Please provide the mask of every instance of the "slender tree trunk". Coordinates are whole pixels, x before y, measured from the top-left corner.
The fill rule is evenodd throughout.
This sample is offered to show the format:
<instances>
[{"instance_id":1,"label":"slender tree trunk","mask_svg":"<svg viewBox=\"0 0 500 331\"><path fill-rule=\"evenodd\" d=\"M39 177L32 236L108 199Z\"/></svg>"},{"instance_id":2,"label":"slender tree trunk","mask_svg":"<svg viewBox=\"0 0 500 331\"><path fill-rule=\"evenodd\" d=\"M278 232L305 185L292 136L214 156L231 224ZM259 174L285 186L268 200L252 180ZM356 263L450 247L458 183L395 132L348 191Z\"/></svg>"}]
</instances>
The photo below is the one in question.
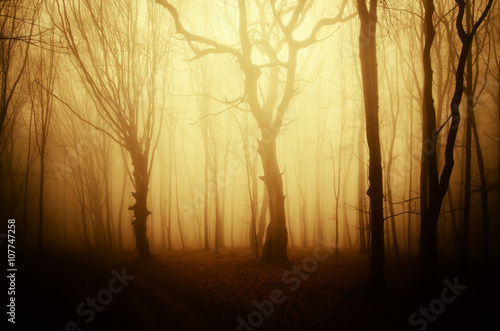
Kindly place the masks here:
<instances>
[{"instance_id":1,"label":"slender tree trunk","mask_svg":"<svg viewBox=\"0 0 500 331\"><path fill-rule=\"evenodd\" d=\"M353 246L350 234L350 225L348 220L347 211L347 207L345 203L343 205L343 214L344 222L344 230L348 246L349 250L353 250Z\"/></svg>"},{"instance_id":2,"label":"slender tree trunk","mask_svg":"<svg viewBox=\"0 0 500 331\"><path fill-rule=\"evenodd\" d=\"M169 180L168 183L168 187L169 191L168 192L167 215L167 222L166 226L167 236L167 251L171 251L172 249L171 227L172 223L172 185L173 163L176 160L173 160L173 145L174 144L170 143L169 150L169 159L168 176ZM171 137L171 142L174 139Z\"/></svg>"},{"instance_id":3,"label":"slender tree trunk","mask_svg":"<svg viewBox=\"0 0 500 331\"><path fill-rule=\"evenodd\" d=\"M488 191L487 187L484 160L481 148L474 108L471 108L470 115L470 120L474 137L478 168L480 175L480 191L481 201L482 223L482 253L484 262L488 263L490 259L489 240L489 218L488 195ZM475 39L476 51L475 71L476 79L479 72L479 65L478 54L480 46L479 45L478 38ZM470 63L471 62L469 69L469 62L467 66L468 73L467 77L473 77L472 66L472 58L469 54ZM470 95L471 98L475 96L477 88L477 84L471 85L473 88ZM470 33L470 28L472 25L472 16L470 12L470 2L469 4L469 18L470 16L468 33ZM474 107L474 100L470 100L472 107Z\"/></svg>"},{"instance_id":4,"label":"slender tree trunk","mask_svg":"<svg viewBox=\"0 0 500 331\"><path fill-rule=\"evenodd\" d=\"M365 132L364 123L364 117L362 112L360 110L360 119L362 127L360 128L358 138L358 202L357 225L359 231L360 253L365 255L366 251L366 240L365 229L366 225L364 221L365 216L364 203L365 194L364 153L364 130Z\"/></svg>"},{"instance_id":5,"label":"slender tree trunk","mask_svg":"<svg viewBox=\"0 0 500 331\"><path fill-rule=\"evenodd\" d=\"M321 160L322 156L322 138L324 131L323 129L319 129L322 125L321 120L321 116L318 116L318 129L316 140L316 155L315 178L315 219L314 217L315 222L316 232L315 230L316 239L324 239L324 232L323 217L322 212L321 199L323 195L321 192L322 185L322 178L321 169L320 165L322 164Z\"/></svg>"},{"instance_id":6,"label":"slender tree trunk","mask_svg":"<svg viewBox=\"0 0 500 331\"><path fill-rule=\"evenodd\" d=\"M166 214L167 210L166 210L165 187L165 171L161 171L160 176L160 191L159 196L160 202L159 207L160 205L160 222L161 236L160 249L165 251L167 247L166 242Z\"/></svg>"},{"instance_id":7,"label":"slender tree trunk","mask_svg":"<svg viewBox=\"0 0 500 331\"><path fill-rule=\"evenodd\" d=\"M173 165L175 174L176 198L176 202L177 220L179 231L181 242L182 249L184 252L185 248L183 234L181 223L180 211L179 202L178 180L179 175L177 169L177 164L176 160L173 160ZM175 142L173 139L172 144L172 148L176 147L175 146Z\"/></svg>"},{"instance_id":8,"label":"slender tree trunk","mask_svg":"<svg viewBox=\"0 0 500 331\"><path fill-rule=\"evenodd\" d=\"M111 178L110 174L108 170L108 165L109 159L105 160L104 159L103 174L105 193L105 198L104 196L105 202L106 219L107 235L107 249L114 249L113 238L113 231L111 205L111 199L110 184Z\"/></svg>"},{"instance_id":9,"label":"slender tree trunk","mask_svg":"<svg viewBox=\"0 0 500 331\"><path fill-rule=\"evenodd\" d=\"M221 221L220 208L219 193L217 175L217 155L214 151L213 176L215 196L215 228L214 226L215 234L214 232L215 238L214 244L215 248L215 253L217 254L220 246L221 244L220 235L221 235L220 231ZM214 150L216 150L216 147L214 142Z\"/></svg>"},{"instance_id":10,"label":"slender tree trunk","mask_svg":"<svg viewBox=\"0 0 500 331\"><path fill-rule=\"evenodd\" d=\"M409 189L408 187L409 193L409 207L407 227L408 227L407 231L408 251L408 255L412 255L412 238L411 234L412 222L412 210L411 202L412 204L413 184L413 102L412 102L410 114L410 135L409 140L410 138L409 148L410 152L409 161L410 164L409 169Z\"/></svg>"},{"instance_id":11,"label":"slender tree trunk","mask_svg":"<svg viewBox=\"0 0 500 331\"><path fill-rule=\"evenodd\" d=\"M268 213L269 203L269 198L267 190L267 188L265 185L264 189L264 193L262 198L262 202L260 211L259 222L257 237L257 240L259 247L263 247L263 240L266 226L266 222Z\"/></svg>"},{"instance_id":12,"label":"slender tree trunk","mask_svg":"<svg viewBox=\"0 0 500 331\"><path fill-rule=\"evenodd\" d=\"M397 92L394 94L391 87L387 70L386 68L385 73L391 105L392 128L392 133L389 151L387 168L386 169L386 180L387 198L387 202L389 209L389 214L391 229L393 247L396 258L400 258L400 254L396 224L394 213L395 214L393 205L392 192L392 180L391 182L392 167L394 156L394 150L396 138L396 131L399 114L399 93ZM396 70L396 80L395 87L399 86L398 75L398 70ZM397 52L395 56L396 63L399 63ZM394 110L394 102L397 102L396 109L396 114Z\"/></svg>"},{"instance_id":13,"label":"slender tree trunk","mask_svg":"<svg viewBox=\"0 0 500 331\"><path fill-rule=\"evenodd\" d=\"M38 243L39 253L43 255L43 217L44 213L43 209L44 205L43 200L44 202L44 192L45 170L45 145L42 141L42 146L40 152L40 174L39 197L39 222Z\"/></svg>"},{"instance_id":14,"label":"slender tree trunk","mask_svg":"<svg viewBox=\"0 0 500 331\"><path fill-rule=\"evenodd\" d=\"M122 216L124 204L125 194L126 189L128 168L127 163L128 165L128 160L127 155L123 149L121 150L123 161L124 167L123 171L121 195L117 227L118 245L118 249L121 250L123 249L123 245L122 224L122 220L123 222Z\"/></svg>"},{"instance_id":15,"label":"slender tree trunk","mask_svg":"<svg viewBox=\"0 0 500 331\"><path fill-rule=\"evenodd\" d=\"M428 162L429 189L430 197L428 209L422 212L420 246L420 272L422 280L425 285L432 285L437 275L437 225L443 200L448 190L450 179L454 165L454 148L460 121L459 107L461 102L464 89L464 73L469 50L476 32L490 10L493 0L489 1L479 20L475 24L470 33L465 32L462 23L467 3L463 0L456 0L459 7L456 23L458 34L462 43L462 48L456 72L455 90L451 102L451 123L447 139L445 151L445 164L439 177L438 171L436 145L439 132L436 127L435 110L432 95L432 69L430 52L435 32L432 16L434 11L434 5L432 0L426 0L425 24L426 28L426 43L424 51L424 121L425 129L423 138L428 147L426 154Z\"/></svg>"},{"instance_id":16,"label":"slender tree trunk","mask_svg":"<svg viewBox=\"0 0 500 331\"><path fill-rule=\"evenodd\" d=\"M369 11L365 0L357 0L357 6L361 23L359 40L360 54L364 98L367 139L369 150L369 179L370 185L367 192L370 199L371 211L371 226L372 232L370 278L370 287L373 289L381 289L385 288L385 267L384 244L384 225L383 202L383 182L381 160L381 153L379 131L378 104L378 76L376 46L377 0L370 0Z\"/></svg>"},{"instance_id":17,"label":"slender tree trunk","mask_svg":"<svg viewBox=\"0 0 500 331\"><path fill-rule=\"evenodd\" d=\"M488 196L488 192L486 180L485 166L484 161L483 155L481 149L477 127L474 112L472 112L471 120L472 124L472 128L474 136L476 150L476 154L480 176L480 190L481 200L482 222L482 236L483 234L482 243L482 250L483 258L485 262L489 262L490 257L489 240L489 217Z\"/></svg>"},{"instance_id":18,"label":"slender tree trunk","mask_svg":"<svg viewBox=\"0 0 500 331\"><path fill-rule=\"evenodd\" d=\"M472 101L468 100L467 105L466 132L465 155L465 180L464 187L465 193L464 197L463 224L463 228L460 253L460 261L463 266L466 263L468 251L469 232L470 224L471 193L471 151L472 141L471 143L472 127L471 114L473 106ZM467 60L468 64L468 68L471 63L470 55ZM472 77L467 77L468 83L472 83ZM467 94L471 88L471 87L470 84L467 88ZM471 99L468 93L468 99Z\"/></svg>"},{"instance_id":19,"label":"slender tree trunk","mask_svg":"<svg viewBox=\"0 0 500 331\"><path fill-rule=\"evenodd\" d=\"M395 255L398 259L400 256L399 245L397 236L397 232L395 218L394 214L395 214L393 205L392 194L392 189L390 176L392 167L391 164L393 162L389 161L389 165L387 167L387 177L386 181L387 191L387 200L389 208L389 213L391 228L392 239L394 252ZM389 156L390 160L392 159L393 152L393 146L392 144ZM393 143L394 145L395 136L393 136ZM395 129L394 132L395 134Z\"/></svg>"},{"instance_id":20,"label":"slender tree trunk","mask_svg":"<svg viewBox=\"0 0 500 331\"><path fill-rule=\"evenodd\" d=\"M31 133L32 129L33 113L34 109L31 107L30 117L30 121L28 135L28 151L26 165L25 181L24 196L23 217L21 242L22 242L22 251L23 257L26 253L26 234L27 212L29 180L30 169L31 151ZM0 191L4 191L1 189L2 185L0 185ZM1 175L1 168L0 173Z\"/></svg>"},{"instance_id":21,"label":"slender tree trunk","mask_svg":"<svg viewBox=\"0 0 500 331\"><path fill-rule=\"evenodd\" d=\"M332 160L333 188L334 195L335 199L335 203L334 216L333 216L335 224L335 256L339 257L339 250L338 252L339 244L339 213L340 183L341 161L341 153L339 153L340 158L338 164L339 169L338 176L336 176L335 167L335 159L332 140L330 140L330 148Z\"/></svg>"},{"instance_id":22,"label":"slender tree trunk","mask_svg":"<svg viewBox=\"0 0 500 331\"><path fill-rule=\"evenodd\" d=\"M204 176L205 191L204 198L204 250L209 250L209 239L208 218L208 201L209 203L208 194L208 176L209 164L209 160L210 154L209 156L208 139L207 134L204 139L205 143L204 144L205 157ZM206 135L206 123L204 129Z\"/></svg>"},{"instance_id":23,"label":"slender tree trunk","mask_svg":"<svg viewBox=\"0 0 500 331\"><path fill-rule=\"evenodd\" d=\"M459 231L457 224L456 214L454 211L454 204L452 196L452 192L451 189L448 193L448 203L450 207L452 220L453 235L454 241L453 240L454 245L453 249L455 253L459 253L460 242L460 238Z\"/></svg>"},{"instance_id":24,"label":"slender tree trunk","mask_svg":"<svg viewBox=\"0 0 500 331\"><path fill-rule=\"evenodd\" d=\"M367 234L366 230L368 226L368 222L365 222L366 213L365 206L366 189L365 188L365 137L364 139L365 131L365 121L363 108L359 108L359 115L360 127L358 133L358 202L357 225L359 231L360 253L363 254L367 253ZM361 88L363 83L360 73L358 61L354 61L354 66L356 74L356 78ZM350 37L352 49L355 49L355 33L351 23L350 25Z\"/></svg>"}]
</instances>

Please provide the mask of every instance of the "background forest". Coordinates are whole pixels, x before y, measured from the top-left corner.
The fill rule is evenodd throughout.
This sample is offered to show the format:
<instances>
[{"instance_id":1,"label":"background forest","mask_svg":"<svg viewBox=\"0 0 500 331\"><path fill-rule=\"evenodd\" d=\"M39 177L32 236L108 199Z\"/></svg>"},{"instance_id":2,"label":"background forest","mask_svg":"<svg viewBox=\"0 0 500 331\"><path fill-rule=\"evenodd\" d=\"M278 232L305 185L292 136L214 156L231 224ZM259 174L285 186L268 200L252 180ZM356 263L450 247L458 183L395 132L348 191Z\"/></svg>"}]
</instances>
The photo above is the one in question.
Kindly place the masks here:
<instances>
[{"instance_id":1,"label":"background forest","mask_svg":"<svg viewBox=\"0 0 500 331\"><path fill-rule=\"evenodd\" d=\"M287 264L298 248L331 247L338 256L359 252L368 266L369 289L386 289L386 260L411 256L426 290L442 286L438 270L443 259L463 268L469 264L496 265L499 257L500 155L500 9L498 1L427 0L417 1L229 0L225 1L107 0L12 0L0 2L0 57L0 214L3 243L7 238L7 220L16 219L16 251L19 257L36 258L53 254L124 252L146 261L153 256L196 251L207 250L210 255L234 251L262 264Z\"/></svg>"}]
</instances>

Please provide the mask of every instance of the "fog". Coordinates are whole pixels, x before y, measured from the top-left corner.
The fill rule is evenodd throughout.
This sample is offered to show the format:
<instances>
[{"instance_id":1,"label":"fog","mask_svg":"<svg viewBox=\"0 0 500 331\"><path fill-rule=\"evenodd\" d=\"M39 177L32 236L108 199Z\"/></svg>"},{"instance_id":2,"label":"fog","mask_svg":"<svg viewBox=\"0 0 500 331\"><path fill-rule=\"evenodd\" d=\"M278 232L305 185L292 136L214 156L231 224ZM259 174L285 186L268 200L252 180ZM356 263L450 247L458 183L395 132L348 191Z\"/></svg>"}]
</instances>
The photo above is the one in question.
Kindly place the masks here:
<instances>
[{"instance_id":1,"label":"fog","mask_svg":"<svg viewBox=\"0 0 500 331\"><path fill-rule=\"evenodd\" d=\"M49 1L32 4L26 15L34 15L15 28L27 39L14 44L2 39L2 54L9 55L9 73L3 72L2 85L14 92L1 94L6 116L1 130L1 218L16 218L20 248L31 255L43 250L137 249L133 226L135 197L140 185L150 213L145 215L146 237L151 251L215 249L222 247L250 247L256 239L260 250L266 239L265 230L271 218L258 142L266 141L254 108L262 109L263 119L280 125L271 127L283 189L288 246L314 246L318 238L340 248L365 250L370 241L369 156L365 130L365 109L358 39L360 24L354 3L334 4L324 1L305 1L301 14L294 16L295 3L277 0L273 6L247 0L247 39L252 48L248 57L233 55L245 48L238 31L240 10L236 1L172 1L182 28L162 1ZM377 49L380 144L383 185L385 254L418 254L420 238L422 153L428 148L422 138L423 77L422 56L425 39L423 29L424 5L414 1L388 2L379 5L376 39ZM456 256L461 242L469 242L468 251L471 256L480 256L484 238L491 240L491 254L499 254L495 238L499 234L498 211L499 146L498 79L498 8L493 8L474 38L465 75L473 94L465 94L460 107L461 118L454 153L455 163L437 227L437 247L441 256ZM437 1L434 16L436 35L431 52L433 75L432 87L436 115L438 171L443 169L460 42L453 23L459 13L454 2ZM244 70L245 60L251 60L258 76L252 89ZM474 111L474 136L467 132L467 101ZM290 48L308 39L311 43L297 51L296 65L290 61ZM470 224L464 240L464 206L470 205ZM315 27L324 17L343 18L334 24ZM489 213L489 232L483 238L484 207ZM297 20L296 27L287 35L282 30L289 20ZM483 2L473 9L475 22L487 4ZM481 206L481 190L487 193L487 202ZM148 170L142 174L135 174L141 166ZM480 166L476 154L483 153Z\"/></svg>"},{"instance_id":2,"label":"fog","mask_svg":"<svg viewBox=\"0 0 500 331\"><path fill-rule=\"evenodd\" d=\"M0 2L0 220L0 245L7 253L7 319L12 325L35 321L45 329L212 330L311 330L403 330L432 325L441 330L484 329L496 320L500 247L500 193L500 14L498 1L445 1L203 0L12 0Z\"/></svg>"}]
</instances>

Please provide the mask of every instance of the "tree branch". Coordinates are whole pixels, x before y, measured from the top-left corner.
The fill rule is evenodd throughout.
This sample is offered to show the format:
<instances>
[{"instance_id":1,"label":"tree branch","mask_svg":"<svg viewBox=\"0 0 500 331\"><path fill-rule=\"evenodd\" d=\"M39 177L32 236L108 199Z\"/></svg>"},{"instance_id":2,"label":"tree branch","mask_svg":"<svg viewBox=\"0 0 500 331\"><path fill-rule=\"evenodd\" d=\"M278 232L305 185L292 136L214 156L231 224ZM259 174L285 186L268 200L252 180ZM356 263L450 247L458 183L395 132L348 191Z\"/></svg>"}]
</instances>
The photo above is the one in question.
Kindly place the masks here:
<instances>
[{"instance_id":1,"label":"tree branch","mask_svg":"<svg viewBox=\"0 0 500 331\"><path fill-rule=\"evenodd\" d=\"M316 37L317 34L322 27L346 22L355 17L358 16L358 12L355 12L345 17L343 17L344 10L349 0L343 0L341 6L337 15L333 18L324 18L319 21L312 30L310 36L304 40L297 42L299 49L305 48L317 42Z\"/></svg>"},{"instance_id":2,"label":"tree branch","mask_svg":"<svg viewBox=\"0 0 500 331\"><path fill-rule=\"evenodd\" d=\"M241 52L236 49L223 44L221 44L211 39L194 34L185 29L179 18L179 14L176 8L170 4L167 0L156 0L155 2L160 5L166 8L169 12L174 20L176 31L185 37L188 41L201 43L212 47L218 50L218 53L228 53L233 55L239 60L241 60L242 56ZM189 44L190 46L195 53L199 53L200 51L190 43Z\"/></svg>"}]
</instances>

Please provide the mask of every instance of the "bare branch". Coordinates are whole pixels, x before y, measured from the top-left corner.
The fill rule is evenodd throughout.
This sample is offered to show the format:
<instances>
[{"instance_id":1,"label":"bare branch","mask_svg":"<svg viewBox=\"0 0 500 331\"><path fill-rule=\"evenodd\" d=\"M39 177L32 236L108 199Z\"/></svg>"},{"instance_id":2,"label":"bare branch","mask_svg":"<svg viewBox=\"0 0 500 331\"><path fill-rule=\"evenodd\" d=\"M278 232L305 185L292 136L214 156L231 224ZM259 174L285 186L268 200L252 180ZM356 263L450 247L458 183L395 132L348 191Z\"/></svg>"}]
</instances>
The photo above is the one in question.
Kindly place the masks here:
<instances>
[{"instance_id":1,"label":"bare branch","mask_svg":"<svg viewBox=\"0 0 500 331\"><path fill-rule=\"evenodd\" d=\"M324 18L319 21L312 30L310 35L307 39L297 42L299 48L305 48L317 42L316 37L317 33L319 32L321 28L325 26L334 25L338 23L343 23L348 21L353 18L358 16L358 12L352 13L345 17L343 16L344 10L349 0L343 0L341 6L337 15L333 18Z\"/></svg>"},{"instance_id":2,"label":"bare branch","mask_svg":"<svg viewBox=\"0 0 500 331\"><path fill-rule=\"evenodd\" d=\"M166 8L169 12L174 20L176 31L185 37L188 41L201 43L210 46L220 51L217 53L227 53L233 55L241 61L242 56L241 52L236 49L226 45L217 42L211 39L194 34L186 30L180 20L179 15L177 9L173 6L166 0L156 0L156 3ZM195 53L201 52L191 44L190 46Z\"/></svg>"},{"instance_id":3,"label":"bare branch","mask_svg":"<svg viewBox=\"0 0 500 331\"><path fill-rule=\"evenodd\" d=\"M64 105L76 116L82 121L87 124L91 126L95 129L105 134L109 137L114 141L124 148L127 149L127 148L124 144L119 141L110 133L106 130L101 128L80 116L69 104L56 95L51 91L46 88L41 84L37 81L36 82L37 84L48 93L63 104Z\"/></svg>"}]
</instances>

